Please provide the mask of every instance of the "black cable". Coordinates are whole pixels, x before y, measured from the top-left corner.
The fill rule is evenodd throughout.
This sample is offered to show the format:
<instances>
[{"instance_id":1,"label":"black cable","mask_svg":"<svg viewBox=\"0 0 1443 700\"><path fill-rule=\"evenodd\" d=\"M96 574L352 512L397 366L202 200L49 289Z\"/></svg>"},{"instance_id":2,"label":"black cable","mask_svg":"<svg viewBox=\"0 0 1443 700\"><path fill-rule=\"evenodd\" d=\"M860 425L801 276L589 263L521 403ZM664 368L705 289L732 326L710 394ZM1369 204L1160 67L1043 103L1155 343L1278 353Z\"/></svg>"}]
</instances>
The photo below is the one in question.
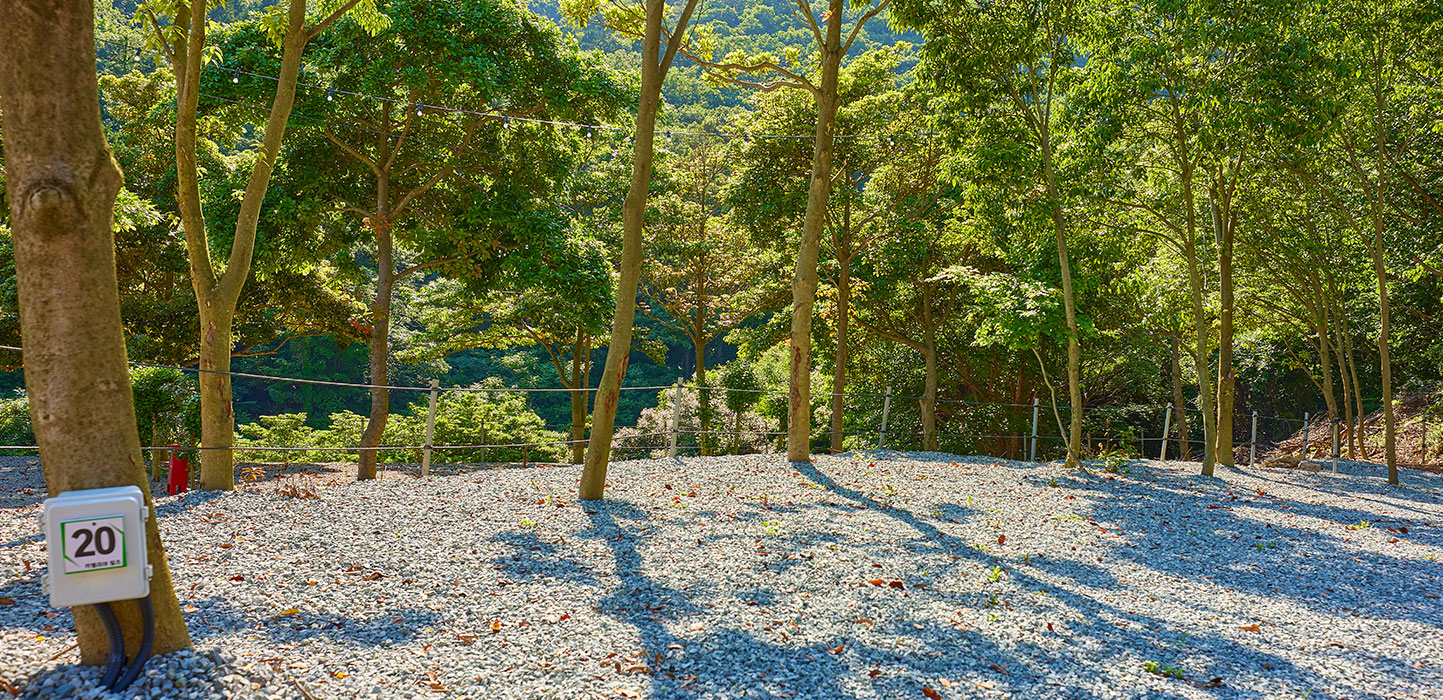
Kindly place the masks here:
<instances>
[{"instance_id":1,"label":"black cable","mask_svg":"<svg viewBox=\"0 0 1443 700\"><path fill-rule=\"evenodd\" d=\"M154 640L155 632L155 620L152 604L149 595L139 600L144 623L144 635L140 646L135 657L130 666L112 689L116 692L120 692L126 689L137 678L150 655Z\"/></svg>"},{"instance_id":2,"label":"black cable","mask_svg":"<svg viewBox=\"0 0 1443 700\"><path fill-rule=\"evenodd\" d=\"M108 602L103 602L93 605L107 635L109 643L109 651L106 657L106 670L101 681L102 687L110 688L121 673L125 660L123 635L117 619Z\"/></svg>"}]
</instances>

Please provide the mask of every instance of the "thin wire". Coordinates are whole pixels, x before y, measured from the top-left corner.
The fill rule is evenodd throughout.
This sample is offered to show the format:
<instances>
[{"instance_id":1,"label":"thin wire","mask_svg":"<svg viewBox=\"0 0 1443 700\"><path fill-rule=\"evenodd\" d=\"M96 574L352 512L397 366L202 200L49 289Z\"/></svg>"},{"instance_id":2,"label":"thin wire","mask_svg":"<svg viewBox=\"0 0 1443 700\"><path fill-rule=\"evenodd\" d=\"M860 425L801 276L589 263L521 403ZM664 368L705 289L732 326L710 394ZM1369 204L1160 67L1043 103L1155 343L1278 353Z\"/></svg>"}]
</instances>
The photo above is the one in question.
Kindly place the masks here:
<instances>
[{"instance_id":1,"label":"thin wire","mask_svg":"<svg viewBox=\"0 0 1443 700\"><path fill-rule=\"evenodd\" d=\"M246 378L315 385L357 388L428 392L433 388L426 386L381 385L287 377L241 372L217 370L159 364L137 361L128 361L129 365L162 369L171 369L186 372L216 374ZM599 387L572 388L471 387L439 387L435 390L447 392L470 393L549 393L592 392L599 391ZM619 391L658 390L670 388L674 385L660 385L656 386L619 387ZM0 350L18 351L23 352L23 348L16 346L0 345Z\"/></svg>"}]
</instances>

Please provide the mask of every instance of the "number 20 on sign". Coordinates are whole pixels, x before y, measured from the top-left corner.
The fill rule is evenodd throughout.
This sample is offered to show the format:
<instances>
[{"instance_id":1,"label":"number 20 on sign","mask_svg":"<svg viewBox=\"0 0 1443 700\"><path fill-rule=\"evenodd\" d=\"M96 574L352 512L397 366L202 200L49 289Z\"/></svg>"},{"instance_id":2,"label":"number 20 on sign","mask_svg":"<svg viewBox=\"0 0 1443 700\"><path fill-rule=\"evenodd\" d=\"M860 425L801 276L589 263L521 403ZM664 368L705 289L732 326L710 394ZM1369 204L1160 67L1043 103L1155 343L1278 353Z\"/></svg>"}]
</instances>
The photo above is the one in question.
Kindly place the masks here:
<instances>
[{"instance_id":1,"label":"number 20 on sign","mask_svg":"<svg viewBox=\"0 0 1443 700\"><path fill-rule=\"evenodd\" d=\"M121 514L94 518L65 521L60 523L64 557L64 574L70 574L127 567L127 551L125 539L124 518Z\"/></svg>"}]
</instances>

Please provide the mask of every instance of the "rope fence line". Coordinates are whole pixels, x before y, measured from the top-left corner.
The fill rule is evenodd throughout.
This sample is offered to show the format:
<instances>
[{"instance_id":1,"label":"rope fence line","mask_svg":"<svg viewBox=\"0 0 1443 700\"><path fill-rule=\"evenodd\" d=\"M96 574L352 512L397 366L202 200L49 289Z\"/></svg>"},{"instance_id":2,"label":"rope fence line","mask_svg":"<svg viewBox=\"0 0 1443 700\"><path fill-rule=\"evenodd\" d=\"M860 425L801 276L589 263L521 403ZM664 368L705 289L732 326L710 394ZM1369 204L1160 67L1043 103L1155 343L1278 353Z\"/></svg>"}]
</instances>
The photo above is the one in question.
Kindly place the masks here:
<instances>
[{"instance_id":1,"label":"rope fence line","mask_svg":"<svg viewBox=\"0 0 1443 700\"><path fill-rule=\"evenodd\" d=\"M440 392L477 393L594 393L600 388L442 387L433 379L430 386L390 385L311 379L130 361L131 365L201 374L207 373L267 381L361 389L381 389L430 393L433 399L426 415L426 444L362 446L307 445L149 446L144 451L320 452L343 453L422 451L424 466L429 464L432 451L502 449L523 449L552 446L570 447L589 444L590 437L527 442L442 445L430 444L435 420L435 396ZM1029 404L932 398L935 404L986 406L1008 409L1032 409L1030 433L986 433L931 431L930 436L918 426L888 429L891 400L927 402L925 397L893 393L889 386L885 393L818 392L818 398L882 399L881 421L876 430L841 430L842 437L876 436L878 450L888 448L888 438L910 444L919 438L923 446L942 439L1005 440L1015 443L1006 448L1009 455L1024 452L1036 462L1039 443L1066 441L1068 436L1045 434L1038 429L1051 424L1041 409L1054 410L1038 396ZM666 449L671 456L682 450L706 449L701 445L678 444L679 436L759 437L769 439L788 435L784 430L690 428L680 425L680 391L695 391L702 395L737 392L785 397L787 392L762 389L733 389L723 386L690 385L680 381L667 385L620 387L619 391L672 391L672 414L669 428L647 433L615 435L617 450L632 451ZM1193 445L1207 444L1188 435L1172 435L1174 404L1155 406L1091 407L1084 410L1090 414L1120 414L1138 417L1164 415L1162 433L1150 436L1125 419L1120 429L1108 418L1101 442L1121 446L1135 443L1139 456L1147 456L1149 443L1160 445L1158 459L1166 459L1169 444L1175 444L1190 453ZM1319 421L1306 413L1303 420L1253 413L1250 439L1233 441L1233 448L1250 447L1252 462L1256 462L1259 419L1307 426L1310 432ZM981 419L1019 425L1025 415L1015 410L1011 419L1005 411ZM669 445L651 446L627 444L637 439L669 437ZM35 451L37 446L0 445L0 451ZM22 352L22 347L1 345L0 350ZM1070 405L1055 405L1057 412L1070 411ZM1183 413L1201 415L1201 410L1185 408ZM911 415L905 420L915 424L921 416ZM1093 442L1093 434L1084 435L1085 445ZM938 416L947 423L959 416ZM1265 443L1274 445L1278 440L1269 436ZM830 430L821 430L820 436L835 434ZM713 446L720 452L726 452L725 445ZM1189 432L1199 424L1192 423Z\"/></svg>"}]
</instances>

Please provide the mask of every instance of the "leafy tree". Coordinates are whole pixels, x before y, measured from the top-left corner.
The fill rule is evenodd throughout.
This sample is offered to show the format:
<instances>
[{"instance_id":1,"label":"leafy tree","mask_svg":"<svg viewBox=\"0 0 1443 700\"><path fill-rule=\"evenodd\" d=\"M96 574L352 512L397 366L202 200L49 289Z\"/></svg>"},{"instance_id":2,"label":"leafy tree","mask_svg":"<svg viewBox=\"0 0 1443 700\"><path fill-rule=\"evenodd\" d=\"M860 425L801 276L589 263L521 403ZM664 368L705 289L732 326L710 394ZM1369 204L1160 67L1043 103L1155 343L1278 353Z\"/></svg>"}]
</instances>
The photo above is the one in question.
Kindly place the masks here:
<instances>
[{"instance_id":1,"label":"leafy tree","mask_svg":"<svg viewBox=\"0 0 1443 700\"><path fill-rule=\"evenodd\" d=\"M143 605L153 608L153 652L164 653L190 647L149 494L129 386L114 255L113 211L123 180L102 131L94 45L94 9L91 2L71 0L60 2L7 2L0 6L0 110L5 116L5 191L13 229L14 256L30 413L49 495L78 490L132 485L142 489L150 515L144 523L148 560L153 568L147 599L114 603L127 650L134 655L143 641ZM83 663L102 664L110 647L99 617L89 606L77 606L74 619Z\"/></svg>"},{"instance_id":2,"label":"leafy tree","mask_svg":"<svg viewBox=\"0 0 1443 700\"><path fill-rule=\"evenodd\" d=\"M390 412L388 391L393 289L407 278L420 273L485 276L508 252L528 242L523 231L547 224L537 213L569 165L564 138L541 120L568 119L591 121L611 111L620 90L609 74L564 45L554 26L514 4L481 2L461 5L393 0L382 7L393 20L379 33L355 19L343 19L312 48L315 70L331 90L307 92L301 101L300 113L309 117L303 135L318 142L311 149L315 162L336 164L319 172L320 179L337 184L326 194L353 222L347 228L365 230L367 251L375 266L375 293L369 323L371 411L362 446L378 447ZM248 56L265 38L254 30L228 43ZM377 451L362 451L358 474L361 479L375 478Z\"/></svg>"},{"instance_id":3,"label":"leafy tree","mask_svg":"<svg viewBox=\"0 0 1443 700\"><path fill-rule=\"evenodd\" d=\"M647 0L643 3L611 0L603 7L601 0L572 0L563 4L563 13L576 24L584 25L597 18L603 26L620 35L642 40L640 94L635 128L631 183L623 209L623 241L615 308L606 362L593 406L592 437L588 445L578 496L581 500L596 500L603 497L617 405L631 350L635 304L643 252L644 221L653 165L655 128L662 86L700 0L687 0L673 26L666 30L667 6L665 0ZM660 49L664 35L668 44L664 55Z\"/></svg>"},{"instance_id":4,"label":"leafy tree","mask_svg":"<svg viewBox=\"0 0 1443 700\"><path fill-rule=\"evenodd\" d=\"M371 32L381 31L390 20L376 10L375 0L323 0L317 17L308 18L305 0L267 7L261 21L271 42L282 54L270 112L235 218L233 237L225 241L212 239L202 204L200 165L197 155L199 107L202 80L219 80L215 71L202 75L207 62L216 58L215 46L207 46L207 1L177 2L147 0L138 6L136 18L154 28L151 40L173 67L177 95L175 136L178 206L184 231L192 284L199 311L202 427L203 443L208 449L201 454L201 488L229 490L234 488L234 454L228 449L234 442L234 416L229 372L233 347L232 331L236 307L250 272L263 203L294 102L302 55L307 43L353 10L357 20ZM215 265L212 254L228 250L223 270Z\"/></svg>"}]
</instances>

